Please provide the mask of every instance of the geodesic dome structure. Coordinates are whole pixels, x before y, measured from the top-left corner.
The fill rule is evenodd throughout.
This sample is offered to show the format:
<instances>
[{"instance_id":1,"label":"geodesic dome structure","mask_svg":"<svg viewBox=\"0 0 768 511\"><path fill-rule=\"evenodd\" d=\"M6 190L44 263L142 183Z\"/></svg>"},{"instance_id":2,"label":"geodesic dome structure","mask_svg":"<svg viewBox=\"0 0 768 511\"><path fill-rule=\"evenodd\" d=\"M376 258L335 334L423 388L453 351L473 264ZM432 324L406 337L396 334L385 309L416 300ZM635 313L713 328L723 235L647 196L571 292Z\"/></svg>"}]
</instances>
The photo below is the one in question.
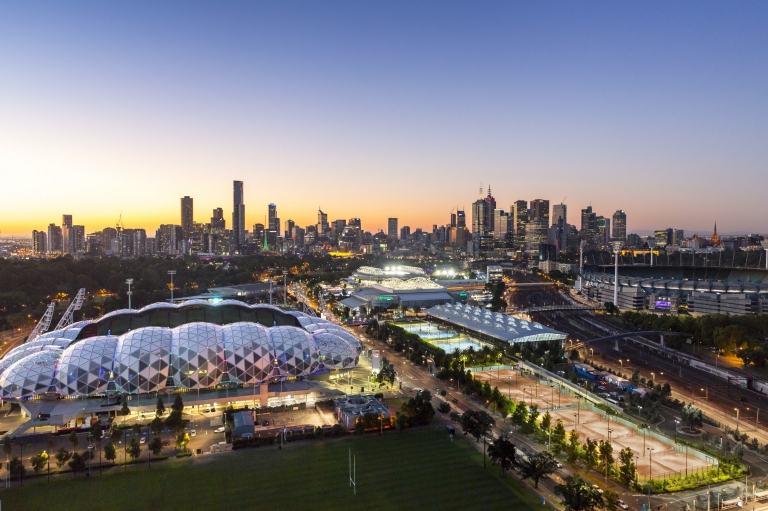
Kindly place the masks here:
<instances>
[{"instance_id":1,"label":"geodesic dome structure","mask_svg":"<svg viewBox=\"0 0 768 511\"><path fill-rule=\"evenodd\" d=\"M116 350L114 362L115 383L118 390L129 393L145 393L154 392L164 389L169 376L172 341L173 336L171 329L156 327L148 327L129 332L121 336Z\"/></svg>"},{"instance_id":2,"label":"geodesic dome structure","mask_svg":"<svg viewBox=\"0 0 768 511\"><path fill-rule=\"evenodd\" d=\"M359 358L359 353L356 347L351 346L349 342L335 333L327 330L318 330L313 333L314 339L319 351L320 361L327 369L348 369L356 366Z\"/></svg>"},{"instance_id":3,"label":"geodesic dome structure","mask_svg":"<svg viewBox=\"0 0 768 511\"><path fill-rule=\"evenodd\" d=\"M18 398L25 398L47 393L51 388L56 372L57 363L64 350L60 348L51 346L23 358L10 365L0 376L0 394L3 399Z\"/></svg>"},{"instance_id":4,"label":"geodesic dome structure","mask_svg":"<svg viewBox=\"0 0 768 511\"><path fill-rule=\"evenodd\" d=\"M274 365L280 377L295 377L308 375L317 371L319 364L319 355L312 335L305 330L293 327L275 327L270 330L270 336L275 355Z\"/></svg>"},{"instance_id":5,"label":"geodesic dome structure","mask_svg":"<svg viewBox=\"0 0 768 511\"><path fill-rule=\"evenodd\" d=\"M238 383L249 384L263 381L269 378L272 372L273 362L276 358L271 344L270 329L256 323L248 323L244 322L231 324L222 328L225 359L229 381Z\"/></svg>"},{"instance_id":6,"label":"geodesic dome structure","mask_svg":"<svg viewBox=\"0 0 768 511\"><path fill-rule=\"evenodd\" d=\"M205 388L218 384L226 370L221 329L218 325L207 323L192 323L176 327L173 331L171 354L171 364L174 384L176 388L192 389Z\"/></svg>"},{"instance_id":7,"label":"geodesic dome structure","mask_svg":"<svg viewBox=\"0 0 768 511\"><path fill-rule=\"evenodd\" d=\"M64 349L58 361L58 367L55 385L59 393L68 396L85 396L105 392L107 385L112 378L112 370L115 351L118 344L118 337L100 337L91 338L75 343Z\"/></svg>"}]
</instances>

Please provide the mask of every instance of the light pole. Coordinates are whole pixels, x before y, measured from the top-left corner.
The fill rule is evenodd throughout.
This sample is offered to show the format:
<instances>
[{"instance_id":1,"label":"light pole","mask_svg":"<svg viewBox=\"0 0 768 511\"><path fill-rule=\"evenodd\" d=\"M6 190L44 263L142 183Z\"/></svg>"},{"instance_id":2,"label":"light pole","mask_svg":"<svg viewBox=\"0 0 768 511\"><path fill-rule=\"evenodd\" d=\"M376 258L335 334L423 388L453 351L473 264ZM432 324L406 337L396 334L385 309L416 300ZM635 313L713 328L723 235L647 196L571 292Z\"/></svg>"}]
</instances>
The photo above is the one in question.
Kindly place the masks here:
<instances>
[{"instance_id":1,"label":"light pole","mask_svg":"<svg viewBox=\"0 0 768 511\"><path fill-rule=\"evenodd\" d=\"M287 289L286 285L287 281L287 276L288 272L284 270L282 273L283 273L284 281L284 288L283 292L284 296L284 308L287 308Z\"/></svg>"},{"instance_id":2,"label":"light pole","mask_svg":"<svg viewBox=\"0 0 768 511\"><path fill-rule=\"evenodd\" d=\"M127 293L128 299L128 309L131 310L132 308L131 299L132 295L131 286L134 280L134 279L130 278L126 280L126 284L128 285L128 289Z\"/></svg>"},{"instance_id":3,"label":"light pole","mask_svg":"<svg viewBox=\"0 0 768 511\"><path fill-rule=\"evenodd\" d=\"M648 238L647 243L649 247L650 251L650 266L653 267L653 261L654 249L656 245L657 241L655 238Z\"/></svg>"},{"instance_id":4,"label":"light pole","mask_svg":"<svg viewBox=\"0 0 768 511\"><path fill-rule=\"evenodd\" d=\"M607 484L608 476L608 464L607 453L606 451L605 463L606 467L605 477L605 481ZM608 442L610 445L610 436L612 432L612 430L610 429L608 429Z\"/></svg>"},{"instance_id":5,"label":"light pole","mask_svg":"<svg viewBox=\"0 0 768 511\"><path fill-rule=\"evenodd\" d=\"M174 300L174 287L173 278L176 273L176 270L168 270L167 273L170 277L171 281L170 285L171 293L171 304L173 304Z\"/></svg>"},{"instance_id":6,"label":"light pole","mask_svg":"<svg viewBox=\"0 0 768 511\"><path fill-rule=\"evenodd\" d=\"M649 452L649 477L652 482L652 452L656 449L654 448L647 448L647 449Z\"/></svg>"},{"instance_id":7,"label":"light pole","mask_svg":"<svg viewBox=\"0 0 768 511\"><path fill-rule=\"evenodd\" d=\"M614 306L618 308L618 289L619 285L618 280L618 268L619 256L624 242L619 241L613 242L613 249L615 257L615 265L614 288L614 299L613 297Z\"/></svg>"}]
</instances>

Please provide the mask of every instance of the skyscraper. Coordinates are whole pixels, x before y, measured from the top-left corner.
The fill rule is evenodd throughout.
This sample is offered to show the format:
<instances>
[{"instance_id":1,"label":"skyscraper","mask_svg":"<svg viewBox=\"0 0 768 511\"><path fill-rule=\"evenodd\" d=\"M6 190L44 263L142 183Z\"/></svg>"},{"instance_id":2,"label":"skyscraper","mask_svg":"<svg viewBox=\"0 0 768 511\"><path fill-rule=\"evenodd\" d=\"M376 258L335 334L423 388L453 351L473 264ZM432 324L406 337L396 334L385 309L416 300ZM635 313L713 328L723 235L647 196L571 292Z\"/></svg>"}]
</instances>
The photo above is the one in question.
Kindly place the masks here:
<instances>
[{"instance_id":1,"label":"skyscraper","mask_svg":"<svg viewBox=\"0 0 768 511\"><path fill-rule=\"evenodd\" d=\"M569 232L569 228L567 222L567 206L561 203L553 206L552 226L554 229L554 244L557 246L558 250L566 250L567 246L567 240Z\"/></svg>"},{"instance_id":2,"label":"skyscraper","mask_svg":"<svg viewBox=\"0 0 768 511\"><path fill-rule=\"evenodd\" d=\"M294 231L295 223L294 221L289 219L285 221L285 232L284 236L287 240L294 237Z\"/></svg>"},{"instance_id":3,"label":"skyscraper","mask_svg":"<svg viewBox=\"0 0 768 511\"><path fill-rule=\"evenodd\" d=\"M462 229L466 228L466 218L464 210L457 210L456 217L456 227L460 229Z\"/></svg>"},{"instance_id":4,"label":"skyscraper","mask_svg":"<svg viewBox=\"0 0 768 511\"><path fill-rule=\"evenodd\" d=\"M598 236L598 246L601 248L606 248L610 242L611 236L610 224L611 220L605 217L601 216L597 216L596 220L597 224Z\"/></svg>"},{"instance_id":5,"label":"skyscraper","mask_svg":"<svg viewBox=\"0 0 768 511\"><path fill-rule=\"evenodd\" d=\"M225 228L225 220L223 217L223 208L215 208L213 211L213 215L210 222L210 227L212 231L223 231Z\"/></svg>"},{"instance_id":6,"label":"skyscraper","mask_svg":"<svg viewBox=\"0 0 768 511\"><path fill-rule=\"evenodd\" d=\"M46 232L34 230L32 233L33 248L34 254L45 254L47 251L47 242L46 244L47 237Z\"/></svg>"},{"instance_id":7,"label":"skyscraper","mask_svg":"<svg viewBox=\"0 0 768 511\"><path fill-rule=\"evenodd\" d=\"M496 239L507 239L508 223L508 216L507 212L503 209L498 208L494 210L494 226L493 237Z\"/></svg>"},{"instance_id":8,"label":"skyscraper","mask_svg":"<svg viewBox=\"0 0 768 511\"><path fill-rule=\"evenodd\" d=\"M190 196L185 196L181 198L181 224L184 236L185 237L189 237L192 231L193 225L193 200Z\"/></svg>"},{"instance_id":9,"label":"skyscraper","mask_svg":"<svg viewBox=\"0 0 768 511\"><path fill-rule=\"evenodd\" d=\"M62 228L52 223L48 225L47 234L47 253L51 254L62 253Z\"/></svg>"},{"instance_id":10,"label":"skyscraper","mask_svg":"<svg viewBox=\"0 0 768 511\"><path fill-rule=\"evenodd\" d=\"M476 235L489 234L493 234L494 228L494 211L496 208L496 202L491 193L491 189L489 185L487 196L474 202L472 206L472 223L473 233Z\"/></svg>"},{"instance_id":11,"label":"skyscraper","mask_svg":"<svg viewBox=\"0 0 768 511\"><path fill-rule=\"evenodd\" d=\"M559 225L561 219L563 224L567 223L567 205L560 203L562 204L557 204L553 206L552 211L553 212L552 219L552 226Z\"/></svg>"},{"instance_id":12,"label":"skyscraper","mask_svg":"<svg viewBox=\"0 0 768 511\"><path fill-rule=\"evenodd\" d=\"M398 240L398 218L389 218L388 221L387 238L388 242L394 242Z\"/></svg>"},{"instance_id":13,"label":"skyscraper","mask_svg":"<svg viewBox=\"0 0 768 511\"><path fill-rule=\"evenodd\" d=\"M280 227L278 221L276 205L277 204L271 203L268 206L268 220L267 227L268 225L268 230L278 232Z\"/></svg>"},{"instance_id":14,"label":"skyscraper","mask_svg":"<svg viewBox=\"0 0 768 511\"><path fill-rule=\"evenodd\" d=\"M535 199L530 202L531 218L534 219L540 219L545 220L549 227L550 210L549 206L549 200Z\"/></svg>"},{"instance_id":15,"label":"skyscraper","mask_svg":"<svg viewBox=\"0 0 768 511\"><path fill-rule=\"evenodd\" d=\"M598 241L597 215L592 211L592 207L588 206L587 208L581 210L581 226L580 235L581 239L585 241L589 248L593 249L596 248Z\"/></svg>"},{"instance_id":16,"label":"skyscraper","mask_svg":"<svg viewBox=\"0 0 768 511\"><path fill-rule=\"evenodd\" d=\"M235 249L240 249L245 243L245 210L243 186L243 181L233 181L233 202L232 225L233 244Z\"/></svg>"},{"instance_id":17,"label":"skyscraper","mask_svg":"<svg viewBox=\"0 0 768 511\"><path fill-rule=\"evenodd\" d=\"M516 236L525 236L525 226L528 221L528 215L527 202L524 200L517 200L511 207L511 213L513 216L513 223Z\"/></svg>"},{"instance_id":18,"label":"skyscraper","mask_svg":"<svg viewBox=\"0 0 768 511\"><path fill-rule=\"evenodd\" d=\"M626 213L622 210L617 210L613 215L612 238L619 241L626 241L627 232L626 231Z\"/></svg>"},{"instance_id":19,"label":"skyscraper","mask_svg":"<svg viewBox=\"0 0 768 511\"><path fill-rule=\"evenodd\" d=\"M329 226L327 216L328 215L318 208L318 219L316 227L316 238L323 237L327 237L329 233Z\"/></svg>"}]
</instances>

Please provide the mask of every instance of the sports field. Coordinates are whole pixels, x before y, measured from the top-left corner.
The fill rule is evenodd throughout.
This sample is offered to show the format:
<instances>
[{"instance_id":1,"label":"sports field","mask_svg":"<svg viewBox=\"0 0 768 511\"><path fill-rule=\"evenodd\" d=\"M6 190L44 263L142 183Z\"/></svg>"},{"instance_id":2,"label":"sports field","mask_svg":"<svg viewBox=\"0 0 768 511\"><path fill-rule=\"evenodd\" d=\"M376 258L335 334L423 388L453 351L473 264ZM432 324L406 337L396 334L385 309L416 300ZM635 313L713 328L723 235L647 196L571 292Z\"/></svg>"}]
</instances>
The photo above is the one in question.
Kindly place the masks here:
<instances>
[{"instance_id":1,"label":"sports field","mask_svg":"<svg viewBox=\"0 0 768 511\"><path fill-rule=\"evenodd\" d=\"M286 510L333 509L399 510L404 509L514 509L528 511L543 509L530 494L507 476L502 479L497 468L482 469L482 456L462 437L451 442L444 429L427 428L356 438L290 443L282 451L272 446L204 456L178 462L163 462L148 469L146 465L129 467L127 475L117 468L114 473L73 480L70 475L51 483L28 481L23 487L0 491L3 511L32 510L58 511L123 510L225 511L252 509ZM353 495L348 476L348 451L357 457L357 496Z\"/></svg>"}]
</instances>

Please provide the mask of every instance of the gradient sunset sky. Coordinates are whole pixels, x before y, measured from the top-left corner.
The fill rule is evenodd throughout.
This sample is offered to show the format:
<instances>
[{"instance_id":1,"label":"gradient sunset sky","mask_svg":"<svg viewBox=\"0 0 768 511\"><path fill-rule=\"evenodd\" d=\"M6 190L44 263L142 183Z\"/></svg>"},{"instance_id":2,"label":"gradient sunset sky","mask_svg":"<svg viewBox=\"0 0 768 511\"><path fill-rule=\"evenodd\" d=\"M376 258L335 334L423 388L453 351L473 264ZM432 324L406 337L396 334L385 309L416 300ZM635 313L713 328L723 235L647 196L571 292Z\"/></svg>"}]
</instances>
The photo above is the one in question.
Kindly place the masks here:
<instances>
[{"instance_id":1,"label":"gradient sunset sky","mask_svg":"<svg viewBox=\"0 0 768 511\"><path fill-rule=\"evenodd\" d=\"M385 229L388 215L413 228L447 223L453 207L470 209L482 181L506 210L514 200L542 198L569 205L569 223L580 225L579 210L591 203L596 212L609 217L617 208L626 210L630 232L671 227L706 233L717 220L719 232L768 232L768 2L468 2L0 2L0 229L3 235L28 235L69 213L90 232L114 225L121 212L126 226L154 231L160 223L180 223L179 197L190 194L195 200L195 221L208 222L213 208L222 207L230 228L233 179L245 181L246 227L263 220L269 202L277 203L280 218L315 224L318 205L333 219L361 217L364 230Z\"/></svg>"}]
</instances>

